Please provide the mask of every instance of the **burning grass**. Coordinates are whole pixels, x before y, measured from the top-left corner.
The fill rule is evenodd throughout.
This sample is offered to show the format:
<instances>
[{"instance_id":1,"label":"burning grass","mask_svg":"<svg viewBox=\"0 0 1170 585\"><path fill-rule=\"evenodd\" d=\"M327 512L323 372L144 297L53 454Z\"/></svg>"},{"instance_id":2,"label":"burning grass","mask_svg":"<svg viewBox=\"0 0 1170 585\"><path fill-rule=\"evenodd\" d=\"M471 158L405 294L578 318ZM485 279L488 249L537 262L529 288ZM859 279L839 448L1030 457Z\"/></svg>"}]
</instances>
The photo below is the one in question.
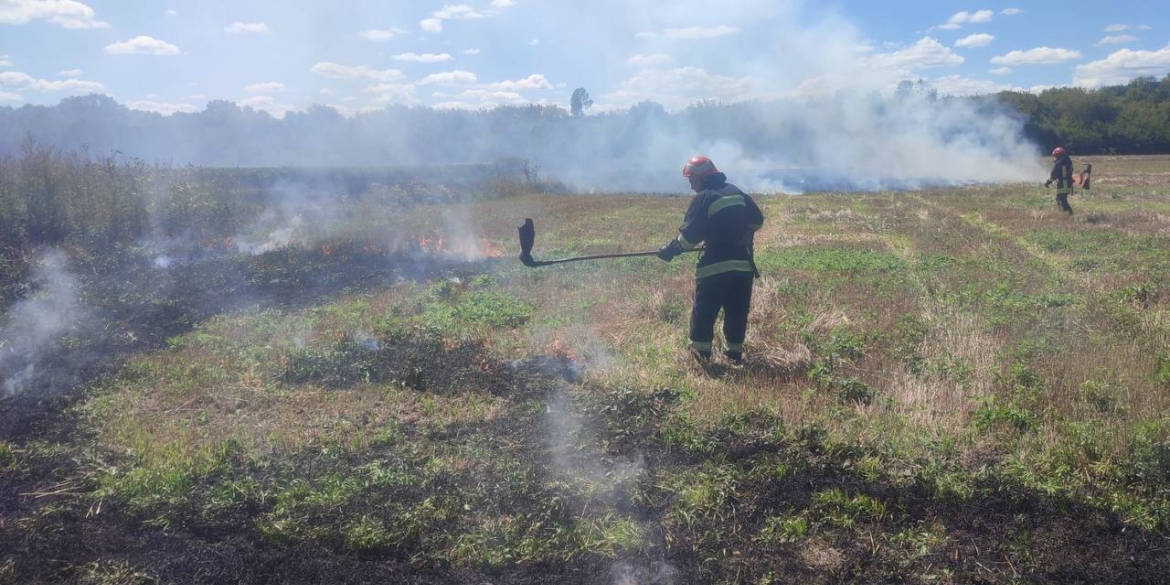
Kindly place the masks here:
<instances>
[{"instance_id":1,"label":"burning grass","mask_svg":"<svg viewBox=\"0 0 1170 585\"><path fill-rule=\"evenodd\" d=\"M1049 194L1037 186L986 186L909 193L761 198L769 221L756 243L763 278L757 281L745 365L697 366L682 354L693 284L689 262L646 258L530 269L508 260L520 218L540 217L542 253L598 253L653 249L672 234L687 202L684 198L536 196L394 210L394 237L375 238L376 212L349 223L346 234L246 256L224 250L167 268L95 257L85 265L176 279L146 291L122 286L80 287L89 298L106 299L116 331L142 336L143 306L165 323L144 341L116 345L117 362L73 397L78 401L52 424L0 437L0 510L0 577L17 581L320 582L324 581L577 582L1070 582L1157 582L1170 568L1164 540L1170 531L1170 426L1165 389L1170 388L1169 245L1162 216L1170 216L1170 202L1144 185L1151 168L1105 158L1094 161L1095 191L1075 197L1073 219L1050 212ZM248 292L229 312L214 298Z\"/></svg>"}]
</instances>

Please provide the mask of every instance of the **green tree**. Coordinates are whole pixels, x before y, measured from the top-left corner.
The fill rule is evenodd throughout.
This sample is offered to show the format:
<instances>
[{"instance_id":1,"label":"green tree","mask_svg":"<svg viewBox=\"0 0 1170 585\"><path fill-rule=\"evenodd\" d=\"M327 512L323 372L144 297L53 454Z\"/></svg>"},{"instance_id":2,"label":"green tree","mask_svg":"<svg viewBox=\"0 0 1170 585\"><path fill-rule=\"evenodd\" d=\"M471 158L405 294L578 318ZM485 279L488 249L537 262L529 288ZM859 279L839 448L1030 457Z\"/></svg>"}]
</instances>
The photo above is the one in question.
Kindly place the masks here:
<instances>
[{"instance_id":1,"label":"green tree","mask_svg":"<svg viewBox=\"0 0 1170 585\"><path fill-rule=\"evenodd\" d=\"M586 89L582 87L575 89L571 97L571 114L574 116L582 116L585 110L589 108L593 103Z\"/></svg>"}]
</instances>

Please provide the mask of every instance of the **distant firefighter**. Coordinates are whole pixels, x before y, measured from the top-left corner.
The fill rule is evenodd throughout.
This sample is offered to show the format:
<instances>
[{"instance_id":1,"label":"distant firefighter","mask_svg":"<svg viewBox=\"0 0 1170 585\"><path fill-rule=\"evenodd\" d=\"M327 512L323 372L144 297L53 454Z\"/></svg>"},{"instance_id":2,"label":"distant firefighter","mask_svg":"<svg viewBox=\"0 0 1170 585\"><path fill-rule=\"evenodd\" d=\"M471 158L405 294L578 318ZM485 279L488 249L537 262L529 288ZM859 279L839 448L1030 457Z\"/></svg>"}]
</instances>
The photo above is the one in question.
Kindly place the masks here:
<instances>
[{"instance_id":1,"label":"distant firefighter","mask_svg":"<svg viewBox=\"0 0 1170 585\"><path fill-rule=\"evenodd\" d=\"M718 171L710 159L696 155L685 164L682 173L695 193L676 238L660 249L658 257L668 262L685 250L697 248L702 242L707 243L696 267L696 286L690 325L690 352L703 364L711 358L715 322L721 309L724 317L725 356L733 363L742 363L754 275L758 276L753 257L753 235L764 223L762 212L751 197L727 181L725 174Z\"/></svg>"},{"instance_id":2,"label":"distant firefighter","mask_svg":"<svg viewBox=\"0 0 1170 585\"><path fill-rule=\"evenodd\" d=\"M1054 165L1049 178L1045 184L1046 188L1051 186L1054 181L1057 185L1056 201L1061 211L1065 211L1071 216L1074 212L1068 201L1068 196L1072 193L1074 182L1073 166L1071 158L1063 148L1058 146L1051 152L1054 159Z\"/></svg>"}]
</instances>

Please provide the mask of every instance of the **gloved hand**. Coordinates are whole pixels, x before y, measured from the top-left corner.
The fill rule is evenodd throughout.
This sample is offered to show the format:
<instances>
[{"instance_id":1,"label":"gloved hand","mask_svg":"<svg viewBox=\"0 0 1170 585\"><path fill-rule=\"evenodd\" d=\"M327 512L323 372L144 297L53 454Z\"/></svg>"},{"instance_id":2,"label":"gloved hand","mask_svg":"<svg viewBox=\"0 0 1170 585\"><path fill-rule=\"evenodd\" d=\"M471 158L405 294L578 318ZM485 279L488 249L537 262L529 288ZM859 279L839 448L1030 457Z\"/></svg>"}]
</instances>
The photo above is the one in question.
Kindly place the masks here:
<instances>
[{"instance_id":1,"label":"gloved hand","mask_svg":"<svg viewBox=\"0 0 1170 585\"><path fill-rule=\"evenodd\" d=\"M657 257L664 261L670 262L675 257L684 252L681 243L676 239L674 239L660 249L657 254Z\"/></svg>"},{"instance_id":2,"label":"gloved hand","mask_svg":"<svg viewBox=\"0 0 1170 585\"><path fill-rule=\"evenodd\" d=\"M1051 186L1052 180L1050 179L1044 183L1045 188L1049 188Z\"/></svg>"}]
</instances>

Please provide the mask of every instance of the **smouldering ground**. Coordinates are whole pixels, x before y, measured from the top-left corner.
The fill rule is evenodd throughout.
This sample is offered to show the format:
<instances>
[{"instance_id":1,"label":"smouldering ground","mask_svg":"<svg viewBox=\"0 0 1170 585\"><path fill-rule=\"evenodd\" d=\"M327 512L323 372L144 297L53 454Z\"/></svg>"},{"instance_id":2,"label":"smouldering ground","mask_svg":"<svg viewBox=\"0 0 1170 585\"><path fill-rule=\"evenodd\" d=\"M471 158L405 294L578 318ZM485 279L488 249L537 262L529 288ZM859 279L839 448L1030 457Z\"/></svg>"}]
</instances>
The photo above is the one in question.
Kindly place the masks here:
<instances>
[{"instance_id":1,"label":"smouldering ground","mask_svg":"<svg viewBox=\"0 0 1170 585\"><path fill-rule=\"evenodd\" d=\"M768 219L756 245L759 269L744 368L720 363L703 370L682 357L692 289L691 262L639 258L528 269L515 262L517 225L527 216L537 221L536 257L654 249L672 236L688 200L684 197L611 196L519 197L446 208L458 223L427 207L368 215L353 233L440 233L458 224L506 257L478 264L480 274L387 284L294 305L264 306L212 317L155 351L135 355L114 375L88 386L52 432L1 443L0 583L265 582L671 583L906 582L981 583L1162 582L1170 569L1170 176L1170 157L1093 157L1094 187L1071 198L1077 215L1064 217L1040 183L907 192L758 197Z\"/></svg>"}]
</instances>

